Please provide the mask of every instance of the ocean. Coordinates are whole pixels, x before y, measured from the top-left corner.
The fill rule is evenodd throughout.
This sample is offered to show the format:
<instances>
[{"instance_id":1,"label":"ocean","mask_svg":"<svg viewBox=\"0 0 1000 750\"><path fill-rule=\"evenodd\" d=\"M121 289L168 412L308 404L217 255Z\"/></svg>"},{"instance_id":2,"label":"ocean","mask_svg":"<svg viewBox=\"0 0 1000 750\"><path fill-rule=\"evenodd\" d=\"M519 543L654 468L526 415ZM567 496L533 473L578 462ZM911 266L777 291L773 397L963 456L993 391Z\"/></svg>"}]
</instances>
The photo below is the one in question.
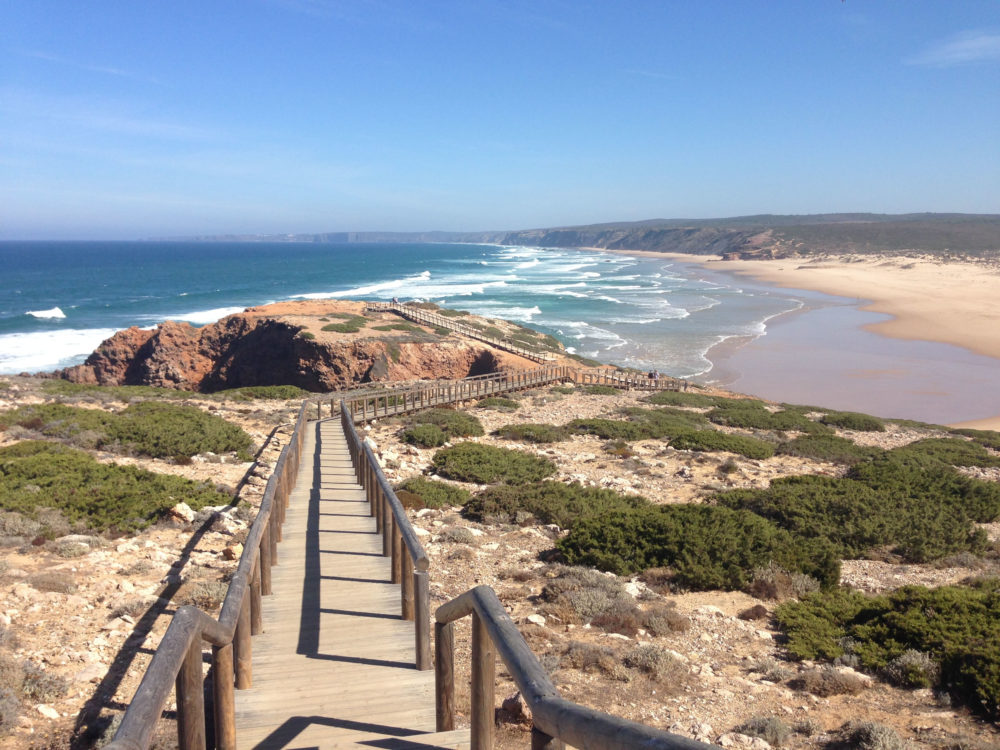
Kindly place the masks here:
<instances>
[{"instance_id":1,"label":"ocean","mask_svg":"<svg viewBox=\"0 0 1000 750\"><path fill-rule=\"evenodd\" d=\"M861 328L885 317L857 310L856 301L800 290L780 289L681 260L639 257L595 251L465 244L194 243L194 242L0 242L0 374L48 371L78 363L115 331L131 326L151 327L167 319L203 325L250 306L295 299L427 300L480 315L509 319L556 336L570 351L601 361L725 386L768 398L946 423L1000 416L1000 361L941 344L887 339Z\"/></svg>"},{"instance_id":2,"label":"ocean","mask_svg":"<svg viewBox=\"0 0 1000 750\"><path fill-rule=\"evenodd\" d=\"M768 319L802 306L802 300L786 292L710 279L698 265L587 251L449 244L353 244L122 242L0 242L4 281L0 293L0 374L50 370L78 363L114 331L131 326L147 327L168 319L202 325L250 306L291 299L334 298L377 300L420 299L486 316L510 319L557 336L571 350L587 357L688 378L706 374L712 367L705 354L726 338L761 335Z\"/></svg>"}]
</instances>

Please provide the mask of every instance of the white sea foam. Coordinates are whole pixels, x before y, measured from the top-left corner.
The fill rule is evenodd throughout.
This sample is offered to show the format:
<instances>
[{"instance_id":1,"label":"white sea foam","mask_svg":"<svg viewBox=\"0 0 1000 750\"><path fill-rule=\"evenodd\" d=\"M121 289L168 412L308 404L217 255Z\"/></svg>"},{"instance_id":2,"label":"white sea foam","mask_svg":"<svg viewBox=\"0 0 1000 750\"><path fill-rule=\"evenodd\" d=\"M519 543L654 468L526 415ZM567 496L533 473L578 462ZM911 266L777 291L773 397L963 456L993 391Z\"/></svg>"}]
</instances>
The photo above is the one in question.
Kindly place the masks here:
<instances>
[{"instance_id":1,"label":"white sea foam","mask_svg":"<svg viewBox=\"0 0 1000 750\"><path fill-rule=\"evenodd\" d=\"M608 295L598 295L594 298L601 300L611 302L617 304L626 304L622 300L612 297Z\"/></svg>"},{"instance_id":2,"label":"white sea foam","mask_svg":"<svg viewBox=\"0 0 1000 750\"><path fill-rule=\"evenodd\" d=\"M490 318L498 318L523 322L530 322L534 316L541 314L541 309L537 306L530 307L508 306L497 304L491 300L484 304L476 304L466 305L469 311L480 316Z\"/></svg>"},{"instance_id":3,"label":"white sea foam","mask_svg":"<svg viewBox=\"0 0 1000 750\"><path fill-rule=\"evenodd\" d=\"M66 316L62 310L58 307L54 307L50 309L34 311L28 311L24 314L41 319L64 319Z\"/></svg>"},{"instance_id":4,"label":"white sea foam","mask_svg":"<svg viewBox=\"0 0 1000 750\"><path fill-rule=\"evenodd\" d=\"M243 312L245 307L222 307L217 308L178 314L173 314L166 316L169 320L185 322L191 323L197 325L204 325L213 323L226 316Z\"/></svg>"},{"instance_id":5,"label":"white sea foam","mask_svg":"<svg viewBox=\"0 0 1000 750\"><path fill-rule=\"evenodd\" d=\"M525 261L517 264L513 267L518 270L531 268L540 265L541 261L537 258L532 258L531 260Z\"/></svg>"},{"instance_id":6,"label":"white sea foam","mask_svg":"<svg viewBox=\"0 0 1000 750\"><path fill-rule=\"evenodd\" d=\"M115 329L82 329L6 334L0 335L0 374L10 374L51 370L80 363L100 344L115 333Z\"/></svg>"}]
</instances>

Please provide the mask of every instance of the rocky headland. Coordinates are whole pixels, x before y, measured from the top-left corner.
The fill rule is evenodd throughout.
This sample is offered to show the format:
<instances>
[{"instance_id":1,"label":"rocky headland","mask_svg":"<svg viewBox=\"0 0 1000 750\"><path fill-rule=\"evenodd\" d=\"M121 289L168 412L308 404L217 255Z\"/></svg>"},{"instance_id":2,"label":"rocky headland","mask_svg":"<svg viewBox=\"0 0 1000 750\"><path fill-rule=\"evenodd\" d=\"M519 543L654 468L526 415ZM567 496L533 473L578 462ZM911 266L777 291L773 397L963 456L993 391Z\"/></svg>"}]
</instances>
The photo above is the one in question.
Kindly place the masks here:
<instances>
[{"instance_id":1,"label":"rocky headland","mask_svg":"<svg viewBox=\"0 0 1000 750\"><path fill-rule=\"evenodd\" d=\"M293 385L312 392L339 391L364 383L443 378L460 378L494 372L503 367L521 368L535 366L531 361L455 332L406 322L393 313L365 312L364 302L301 301L253 307L200 328L184 322L167 321L152 329L129 328L115 334L88 357L85 363L53 373L57 377L81 384L114 385L146 385L206 393L249 386ZM504 322L463 316L462 321L507 332L525 330Z\"/></svg>"}]
</instances>

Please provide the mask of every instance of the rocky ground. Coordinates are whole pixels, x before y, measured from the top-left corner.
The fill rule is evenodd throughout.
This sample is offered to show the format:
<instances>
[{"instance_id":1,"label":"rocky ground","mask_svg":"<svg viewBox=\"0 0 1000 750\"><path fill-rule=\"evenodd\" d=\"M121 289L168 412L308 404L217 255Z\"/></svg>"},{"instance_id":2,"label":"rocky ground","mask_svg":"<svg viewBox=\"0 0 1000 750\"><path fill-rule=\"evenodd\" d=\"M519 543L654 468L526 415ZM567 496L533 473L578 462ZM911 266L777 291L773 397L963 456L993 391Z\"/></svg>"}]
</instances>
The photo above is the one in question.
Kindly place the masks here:
<instances>
[{"instance_id":1,"label":"rocky ground","mask_svg":"<svg viewBox=\"0 0 1000 750\"><path fill-rule=\"evenodd\" d=\"M99 460L138 465L151 470L224 485L232 491L232 505L203 509L196 514L180 503L168 520L129 538L70 534L51 540L18 536L11 517L0 515L0 673L10 658L28 662L37 669L39 688L19 707L1 706L3 718L13 720L13 730L0 738L0 749L87 747L102 738L108 725L130 700L177 606L194 603L211 612L220 605L241 550L240 542L252 520L275 461L291 433L298 402L213 403L193 398L190 402L238 424L251 435L260 451L256 463L242 463L234 456L200 455L188 466L155 459L98 454ZM15 377L0 394L0 410L45 400L40 381ZM84 395L76 404L109 409L125 408L124 402ZM0 432L0 446L12 442L12 435Z\"/></svg>"},{"instance_id":2,"label":"rocky ground","mask_svg":"<svg viewBox=\"0 0 1000 750\"><path fill-rule=\"evenodd\" d=\"M785 748L825 747L848 720L869 720L892 728L912 747L981 750L1000 745L998 729L938 700L930 691L904 691L840 667L835 678L811 664L787 660L767 615L776 604L737 592L673 593L639 579L615 581L643 607L671 609L669 633L626 636L570 622L538 595L560 569L542 560L562 532L556 527L488 525L470 522L453 509L421 510L411 514L432 560L432 607L480 583L493 587L566 698L688 736L733 747L768 747L763 739L735 731L743 724L777 719L791 733L781 741ZM75 535L53 540L19 539L4 531L0 559L0 655L30 662L45 676L38 698L20 706L12 733L0 740L0 748L49 748L87 745L129 701L176 606L193 602L210 610L219 605L242 538L278 453L288 439L297 404L290 402L217 403L190 401L244 426L262 449L257 464L236 463L234 457L202 456L191 465L107 455L102 458L229 485L235 504L190 515L179 507L171 520L134 536L114 539ZM525 421L562 424L574 418L606 415L640 402L641 394L590 395L539 390L519 395L520 408L514 412L474 409L488 435L474 440L543 453L559 464L559 479L641 494L657 502L695 502L723 487L764 487L774 477L804 472L841 473L840 467L786 457L757 461L720 453L699 454L667 448L657 440L631 444L635 455L625 460L607 455L600 439L578 436L552 446L517 445L488 434L503 424ZM972 560L969 567L934 567L867 560L845 562L842 581L865 591L884 591L909 583L940 586L984 571ZM383 421L368 429L393 482L426 472L433 452L399 442L402 421ZM0 410L47 398L35 379L5 379L11 384L0 392ZM526 747L528 740L513 701L498 738L500 747ZM924 437L920 429L892 425L886 433L867 433L862 438L886 448ZM467 669L469 636L464 622L456 636L459 669ZM510 697L516 690L501 665L497 696ZM656 663L643 662L643 646L659 646ZM819 694L831 683L851 689L842 695ZM93 398L93 408L122 408L122 403ZM766 611L753 620L740 615L758 604ZM460 710L467 711L468 695L459 695ZM1000 538L1000 524L988 529L994 540ZM0 432L0 445L13 438Z\"/></svg>"},{"instance_id":3,"label":"rocky ground","mask_svg":"<svg viewBox=\"0 0 1000 750\"><path fill-rule=\"evenodd\" d=\"M431 558L433 608L479 583L493 587L566 698L690 737L731 747L766 747L765 740L735 731L744 724L777 719L792 732L779 743L785 748L827 747L847 721L871 721L892 728L911 748L986 748L1000 746L999 729L947 704L927 690L902 690L845 667L836 668L838 676L821 678L850 685L848 694L818 695L815 676L825 674L819 665L788 660L768 615L777 603L738 592L669 593L636 579L619 581L643 608L671 605L679 616L677 630L658 637L641 630L635 638L563 622L539 594L559 569L542 561L561 532L555 527L484 525L467 520L455 509L422 509L413 518ZM655 440L629 444L636 456L624 460L608 456L600 439L580 435L550 446L517 445L489 434L501 425L519 422L563 424L572 419L614 415L621 407L641 404L642 394L624 393L614 396L563 394L541 389L524 395L516 412L473 409L488 434L474 441L524 449L548 456L559 465L558 479L641 494L658 503L692 503L721 488L765 486L773 477L804 473L841 474L842 467L782 455L761 462L729 454L676 451ZM969 568L895 564L876 560L856 560L843 564L842 582L867 592L883 592L907 584L944 585L984 572L981 561L969 561ZM378 446L388 477L397 482L428 471L434 449L424 450L400 441L402 419L373 425L368 433ZM890 424L885 433L839 433L843 436L887 449L928 436L926 430ZM656 675L623 666L638 647L646 644L665 648L673 660ZM525 747L525 728L512 719L501 731L502 746ZM506 675L497 687L498 696L511 697L517 689ZM458 661L468 667L468 633L460 631L455 641L466 649ZM986 527L993 540L1000 539L1000 524ZM764 608L753 620L744 613L756 606ZM611 653L611 664L601 664L599 651Z\"/></svg>"}]
</instances>

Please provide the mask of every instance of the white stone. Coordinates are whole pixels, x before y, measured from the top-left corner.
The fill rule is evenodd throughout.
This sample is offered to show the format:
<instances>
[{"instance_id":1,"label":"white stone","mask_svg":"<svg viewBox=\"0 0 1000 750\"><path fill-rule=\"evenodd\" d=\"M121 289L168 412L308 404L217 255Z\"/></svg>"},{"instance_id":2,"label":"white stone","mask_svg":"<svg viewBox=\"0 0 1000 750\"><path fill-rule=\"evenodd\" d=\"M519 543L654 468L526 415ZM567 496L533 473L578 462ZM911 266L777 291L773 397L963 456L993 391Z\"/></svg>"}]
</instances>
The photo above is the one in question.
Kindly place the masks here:
<instances>
[{"instance_id":1,"label":"white stone","mask_svg":"<svg viewBox=\"0 0 1000 750\"><path fill-rule=\"evenodd\" d=\"M60 716L59 712L52 706L45 704L40 704L35 706L36 710L42 715L50 719L58 719Z\"/></svg>"},{"instance_id":2,"label":"white stone","mask_svg":"<svg viewBox=\"0 0 1000 750\"><path fill-rule=\"evenodd\" d=\"M525 618L527 622L537 625L542 626L546 625L546 619L543 615L537 614L531 614Z\"/></svg>"}]
</instances>

